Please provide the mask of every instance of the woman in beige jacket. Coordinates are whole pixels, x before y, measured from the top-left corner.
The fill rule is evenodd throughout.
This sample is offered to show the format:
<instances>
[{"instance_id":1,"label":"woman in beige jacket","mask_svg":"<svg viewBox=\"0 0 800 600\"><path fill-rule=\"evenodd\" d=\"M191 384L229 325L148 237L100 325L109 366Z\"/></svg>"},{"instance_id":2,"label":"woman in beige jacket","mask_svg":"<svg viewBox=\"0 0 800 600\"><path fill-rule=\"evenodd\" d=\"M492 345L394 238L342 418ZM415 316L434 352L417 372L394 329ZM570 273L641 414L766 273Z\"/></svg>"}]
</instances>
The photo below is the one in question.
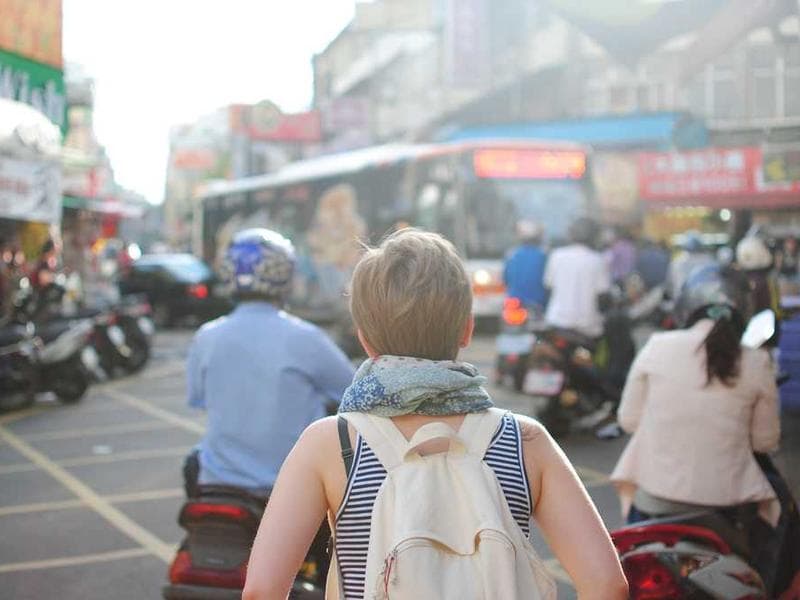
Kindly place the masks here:
<instances>
[{"instance_id":1,"label":"woman in beige jacket","mask_svg":"<svg viewBox=\"0 0 800 600\"><path fill-rule=\"evenodd\" d=\"M753 452L769 452L776 448L781 435L776 387L770 358L766 351L743 348L739 343L749 313L741 280L728 272L712 266L688 282L679 299L677 312L686 329L654 335L637 356L627 380L618 414L619 423L624 430L633 434L612 475L620 493L624 513L630 523L653 516L686 512L701 507L728 507L757 502L761 518L775 526L780 514L780 507L773 489L753 457Z\"/></svg>"}]
</instances>

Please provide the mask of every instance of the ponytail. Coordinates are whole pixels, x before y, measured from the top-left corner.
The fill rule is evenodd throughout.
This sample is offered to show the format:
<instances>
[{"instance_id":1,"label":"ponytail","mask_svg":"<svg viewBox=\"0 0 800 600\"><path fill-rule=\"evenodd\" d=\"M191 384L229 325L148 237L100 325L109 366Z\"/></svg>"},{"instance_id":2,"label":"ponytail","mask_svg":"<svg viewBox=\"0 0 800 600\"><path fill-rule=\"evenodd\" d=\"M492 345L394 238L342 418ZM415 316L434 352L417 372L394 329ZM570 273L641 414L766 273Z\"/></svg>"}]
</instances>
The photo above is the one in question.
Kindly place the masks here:
<instances>
[{"instance_id":1,"label":"ponytail","mask_svg":"<svg viewBox=\"0 0 800 600\"><path fill-rule=\"evenodd\" d=\"M724 305L713 305L699 310L691 321L692 324L701 319L710 318L715 322L713 327L702 343L706 356L706 365L707 385L711 385L715 379L719 380L724 386L733 387L740 373L740 361L742 352L740 342L744 329L744 323L739 313Z\"/></svg>"}]
</instances>

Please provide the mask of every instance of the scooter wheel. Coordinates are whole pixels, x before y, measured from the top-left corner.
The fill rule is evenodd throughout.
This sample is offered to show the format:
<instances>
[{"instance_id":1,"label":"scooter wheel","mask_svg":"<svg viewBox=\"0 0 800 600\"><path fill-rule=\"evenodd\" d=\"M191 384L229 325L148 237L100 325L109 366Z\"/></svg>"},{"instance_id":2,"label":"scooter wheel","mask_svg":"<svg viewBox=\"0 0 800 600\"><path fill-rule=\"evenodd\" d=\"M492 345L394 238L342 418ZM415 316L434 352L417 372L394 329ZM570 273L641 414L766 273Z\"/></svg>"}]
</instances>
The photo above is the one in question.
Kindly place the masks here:
<instances>
[{"instance_id":1,"label":"scooter wheel","mask_svg":"<svg viewBox=\"0 0 800 600\"><path fill-rule=\"evenodd\" d=\"M130 349L130 354L125 360L123 366L128 373L135 373L143 369L149 360L150 356L150 343L145 339L138 336L131 336L128 340L128 345Z\"/></svg>"},{"instance_id":2,"label":"scooter wheel","mask_svg":"<svg viewBox=\"0 0 800 600\"><path fill-rule=\"evenodd\" d=\"M50 387L53 392L62 403L69 404L73 404L79 402L85 394L89 386L89 382L87 378L81 374L76 374L72 377L62 377L52 383Z\"/></svg>"}]
</instances>

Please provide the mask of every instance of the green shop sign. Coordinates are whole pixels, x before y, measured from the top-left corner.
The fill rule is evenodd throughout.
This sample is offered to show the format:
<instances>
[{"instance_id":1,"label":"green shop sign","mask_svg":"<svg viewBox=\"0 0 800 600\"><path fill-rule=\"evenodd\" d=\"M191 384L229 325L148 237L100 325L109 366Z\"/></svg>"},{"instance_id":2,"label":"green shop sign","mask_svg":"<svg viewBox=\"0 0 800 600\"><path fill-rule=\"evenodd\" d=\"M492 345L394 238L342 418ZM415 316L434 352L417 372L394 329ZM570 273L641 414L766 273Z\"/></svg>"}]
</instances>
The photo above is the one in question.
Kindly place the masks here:
<instances>
[{"instance_id":1,"label":"green shop sign","mask_svg":"<svg viewBox=\"0 0 800 600\"><path fill-rule=\"evenodd\" d=\"M56 68L29 60L12 53L0 50L0 97L18 101L32 106L45 115L65 133L67 128L66 107L67 109L63 72Z\"/></svg>"}]
</instances>

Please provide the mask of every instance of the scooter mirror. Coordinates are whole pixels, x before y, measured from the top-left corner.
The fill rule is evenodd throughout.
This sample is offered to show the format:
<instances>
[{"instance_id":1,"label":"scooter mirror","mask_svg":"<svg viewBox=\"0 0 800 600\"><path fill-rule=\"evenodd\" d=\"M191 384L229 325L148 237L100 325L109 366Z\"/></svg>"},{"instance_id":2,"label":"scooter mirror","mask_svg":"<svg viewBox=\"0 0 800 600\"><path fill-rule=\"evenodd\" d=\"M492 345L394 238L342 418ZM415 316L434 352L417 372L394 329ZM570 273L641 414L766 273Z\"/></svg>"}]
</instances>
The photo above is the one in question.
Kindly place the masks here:
<instances>
[{"instance_id":1,"label":"scooter mirror","mask_svg":"<svg viewBox=\"0 0 800 600\"><path fill-rule=\"evenodd\" d=\"M765 343L774 335L776 326L775 315L772 310L767 309L759 313L752 317L741 339L741 345L751 348L759 348Z\"/></svg>"}]
</instances>

